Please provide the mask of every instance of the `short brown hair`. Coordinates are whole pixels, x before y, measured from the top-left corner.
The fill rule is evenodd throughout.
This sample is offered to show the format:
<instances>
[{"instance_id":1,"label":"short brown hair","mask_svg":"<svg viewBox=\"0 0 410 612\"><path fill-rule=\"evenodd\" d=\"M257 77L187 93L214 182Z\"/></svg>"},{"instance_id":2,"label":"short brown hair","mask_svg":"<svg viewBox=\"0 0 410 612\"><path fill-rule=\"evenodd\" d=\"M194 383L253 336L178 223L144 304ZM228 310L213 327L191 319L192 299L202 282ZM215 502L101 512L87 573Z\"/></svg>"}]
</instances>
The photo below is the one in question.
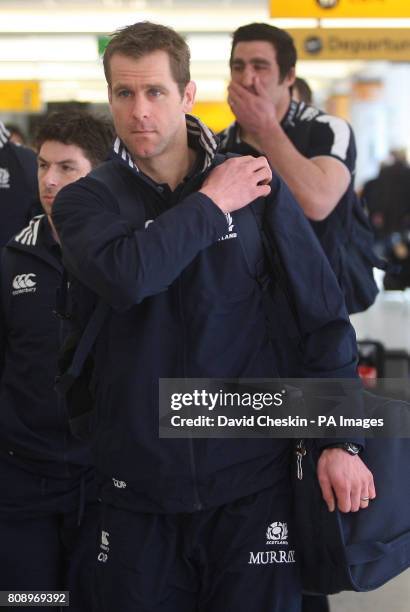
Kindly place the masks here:
<instances>
[{"instance_id":1,"label":"short brown hair","mask_svg":"<svg viewBox=\"0 0 410 612\"><path fill-rule=\"evenodd\" d=\"M109 86L111 81L110 68L110 61L113 55L117 53L136 59L158 50L164 51L169 55L171 73L182 95L190 79L190 52L186 41L176 32L170 28L162 25L144 21L117 30L112 36L105 50L103 57L103 62L105 77Z\"/></svg>"},{"instance_id":2,"label":"short brown hair","mask_svg":"<svg viewBox=\"0 0 410 612\"><path fill-rule=\"evenodd\" d=\"M102 117L96 117L86 112L73 110L52 112L43 118L36 135L35 142L36 148L38 152L45 141L54 141L69 145L76 145L81 149L93 168L100 164L107 159L114 139L114 131L112 123L108 118Z\"/></svg>"}]
</instances>

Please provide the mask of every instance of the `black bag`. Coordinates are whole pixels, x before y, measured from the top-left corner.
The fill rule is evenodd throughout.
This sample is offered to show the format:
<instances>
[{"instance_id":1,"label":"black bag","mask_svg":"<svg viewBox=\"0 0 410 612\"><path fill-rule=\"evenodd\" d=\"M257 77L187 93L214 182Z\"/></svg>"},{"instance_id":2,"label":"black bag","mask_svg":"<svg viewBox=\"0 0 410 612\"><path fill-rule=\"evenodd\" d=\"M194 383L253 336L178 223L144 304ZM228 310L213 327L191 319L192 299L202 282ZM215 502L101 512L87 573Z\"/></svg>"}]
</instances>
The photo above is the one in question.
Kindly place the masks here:
<instances>
[{"instance_id":1,"label":"black bag","mask_svg":"<svg viewBox=\"0 0 410 612\"><path fill-rule=\"evenodd\" d=\"M377 588L410 567L410 438L366 439L366 447L360 455L374 476L377 497L370 501L368 508L355 513L329 512L322 496L316 472L318 453L312 440L300 441L296 447L293 476L295 512L299 558L303 589L314 594L333 594L344 590L357 591L369 591ZM364 392L365 409L368 414L381 413L386 410L395 410L399 419L404 417L408 421L409 407L407 403L380 397Z\"/></svg>"},{"instance_id":2,"label":"black bag","mask_svg":"<svg viewBox=\"0 0 410 612\"><path fill-rule=\"evenodd\" d=\"M362 202L352 189L350 196L349 216L346 228L336 213L335 216L338 222L337 240L339 259L338 265L339 269L339 282L344 293L346 303L349 314L353 314L364 311L373 304L378 293L378 288L374 279L373 268L386 269L386 263L377 256L374 250L375 242L375 237Z\"/></svg>"},{"instance_id":3,"label":"black bag","mask_svg":"<svg viewBox=\"0 0 410 612\"><path fill-rule=\"evenodd\" d=\"M316 472L318 451L313 440L301 441L296 445L293 469L294 499L299 561L301 568L303 589L310 593L327 595L344 590L365 591L377 588L410 566L410 439L377 439L367 439L362 458L374 475L377 495L367 509L354 513L329 512L323 499ZM251 273L263 280L260 263L261 257L266 256L276 282L275 309L283 302L287 305L287 317L278 319L287 322L292 318L295 335L300 334L294 301L272 237L267 235L256 218L253 208L248 206L236 218L241 244ZM363 409L367 416L383 417L386 410L397 410L397 424L403 423L403 430L409 426L410 406L406 402L379 397L363 391ZM288 342L286 350L297 358L297 354ZM266 309L273 308L267 301Z\"/></svg>"},{"instance_id":4,"label":"black bag","mask_svg":"<svg viewBox=\"0 0 410 612\"><path fill-rule=\"evenodd\" d=\"M373 276L373 267L386 270L386 263L374 253L375 241L374 231L368 218L364 204L350 185L343 198L348 198L345 216L341 217L344 213L337 205L331 215L335 230L328 233L326 240L326 244L322 244L330 263L338 278L339 283L344 294L348 312L352 314L364 311L373 304L378 293L378 289ZM287 133L294 145L302 155L308 155L310 147L311 130L313 125L313 121L305 121L300 123L297 131ZM321 223L314 222L313 226L320 227Z\"/></svg>"}]
</instances>

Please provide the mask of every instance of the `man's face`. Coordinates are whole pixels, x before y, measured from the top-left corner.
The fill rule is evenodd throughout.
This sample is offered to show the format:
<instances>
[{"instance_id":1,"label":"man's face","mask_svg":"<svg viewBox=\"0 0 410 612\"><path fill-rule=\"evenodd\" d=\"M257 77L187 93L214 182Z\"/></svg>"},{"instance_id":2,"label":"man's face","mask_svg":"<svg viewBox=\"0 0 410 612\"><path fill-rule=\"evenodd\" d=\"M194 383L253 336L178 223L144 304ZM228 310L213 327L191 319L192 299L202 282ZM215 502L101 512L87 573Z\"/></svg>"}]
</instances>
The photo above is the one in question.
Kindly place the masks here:
<instances>
[{"instance_id":1,"label":"man's face","mask_svg":"<svg viewBox=\"0 0 410 612\"><path fill-rule=\"evenodd\" d=\"M276 52L272 45L266 41L251 41L249 42L240 42L235 45L231 63L231 75L232 81L241 85L251 92L256 93L254 86L254 78L258 77L262 85L266 90L275 106L276 107L280 106L290 98L289 88L293 83L295 76L294 68L281 82L279 68L276 57Z\"/></svg>"},{"instance_id":2,"label":"man's face","mask_svg":"<svg viewBox=\"0 0 410 612\"><path fill-rule=\"evenodd\" d=\"M43 208L46 214L50 216L55 197L64 186L73 182L86 175L91 171L92 167L91 163L85 155L82 149L75 145L69 145L56 141L45 141L41 147L38 154L38 175L40 199Z\"/></svg>"},{"instance_id":3,"label":"man's face","mask_svg":"<svg viewBox=\"0 0 410 612\"><path fill-rule=\"evenodd\" d=\"M115 128L118 135L125 144L135 161L156 158L174 148L186 132L185 114L191 110L194 101L195 87L193 82L188 83L182 95L172 75L168 54L163 51L155 51L137 59L119 54L113 54L110 63L111 84L109 86L109 100Z\"/></svg>"}]
</instances>

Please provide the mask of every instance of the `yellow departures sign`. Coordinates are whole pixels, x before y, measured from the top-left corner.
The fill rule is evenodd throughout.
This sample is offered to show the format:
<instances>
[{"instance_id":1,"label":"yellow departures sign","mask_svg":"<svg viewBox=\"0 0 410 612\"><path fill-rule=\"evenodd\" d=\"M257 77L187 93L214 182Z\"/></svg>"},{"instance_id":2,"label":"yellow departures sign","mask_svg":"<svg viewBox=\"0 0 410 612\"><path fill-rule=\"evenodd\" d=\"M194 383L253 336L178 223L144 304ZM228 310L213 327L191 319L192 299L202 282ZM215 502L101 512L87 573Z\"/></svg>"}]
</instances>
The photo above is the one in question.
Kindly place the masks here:
<instances>
[{"instance_id":1,"label":"yellow departures sign","mask_svg":"<svg viewBox=\"0 0 410 612\"><path fill-rule=\"evenodd\" d=\"M14 81L0 81L0 111L15 112L41 112L40 86L38 81Z\"/></svg>"},{"instance_id":2,"label":"yellow departures sign","mask_svg":"<svg viewBox=\"0 0 410 612\"><path fill-rule=\"evenodd\" d=\"M274 18L406 18L410 17L410 0L270 0L270 16Z\"/></svg>"},{"instance_id":3,"label":"yellow departures sign","mask_svg":"<svg viewBox=\"0 0 410 612\"><path fill-rule=\"evenodd\" d=\"M298 55L298 59L309 60L349 60L353 59L364 60L380 60L410 62L410 29L338 29L318 28L316 29L291 29L287 30L294 40Z\"/></svg>"}]
</instances>

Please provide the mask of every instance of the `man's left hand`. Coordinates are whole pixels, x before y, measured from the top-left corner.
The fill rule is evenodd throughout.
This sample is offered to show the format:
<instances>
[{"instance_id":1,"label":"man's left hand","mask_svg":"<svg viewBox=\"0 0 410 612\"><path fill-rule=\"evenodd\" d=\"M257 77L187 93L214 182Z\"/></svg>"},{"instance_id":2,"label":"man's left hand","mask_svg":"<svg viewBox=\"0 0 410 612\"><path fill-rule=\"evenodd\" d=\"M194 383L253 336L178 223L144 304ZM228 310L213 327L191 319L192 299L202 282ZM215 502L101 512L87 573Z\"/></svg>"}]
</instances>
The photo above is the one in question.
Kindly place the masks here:
<instances>
[{"instance_id":1,"label":"man's left hand","mask_svg":"<svg viewBox=\"0 0 410 612\"><path fill-rule=\"evenodd\" d=\"M358 455L354 456L339 448L328 448L323 451L318 462L317 473L323 497L330 512L334 511L336 502L340 512L354 512L368 507L370 501L376 497L375 487L372 474Z\"/></svg>"}]
</instances>

